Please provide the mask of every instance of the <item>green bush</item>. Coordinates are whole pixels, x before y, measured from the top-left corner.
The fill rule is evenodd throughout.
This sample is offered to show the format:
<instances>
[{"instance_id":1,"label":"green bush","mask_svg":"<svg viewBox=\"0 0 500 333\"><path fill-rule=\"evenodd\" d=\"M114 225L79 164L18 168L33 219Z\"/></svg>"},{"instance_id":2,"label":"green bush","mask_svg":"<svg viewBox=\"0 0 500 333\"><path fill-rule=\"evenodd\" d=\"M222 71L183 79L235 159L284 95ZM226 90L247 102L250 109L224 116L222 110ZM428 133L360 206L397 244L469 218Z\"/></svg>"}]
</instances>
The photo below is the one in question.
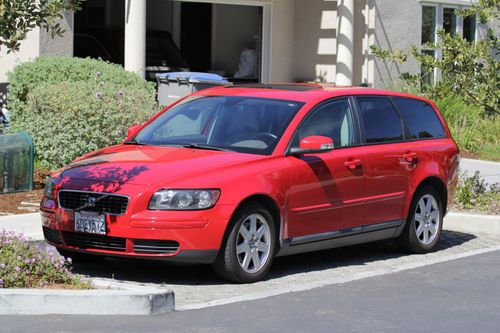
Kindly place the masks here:
<instances>
[{"instance_id":1,"label":"green bush","mask_svg":"<svg viewBox=\"0 0 500 333\"><path fill-rule=\"evenodd\" d=\"M66 164L82 154L120 142L125 138L128 126L146 121L157 110L154 85L146 82L135 74L126 71L120 66L99 60L52 56L38 58L33 62L17 65L9 75L9 87L8 102L11 118L10 130L15 131L24 130L32 136L35 144L35 154L40 166L53 170Z\"/></svg>"},{"instance_id":2,"label":"green bush","mask_svg":"<svg viewBox=\"0 0 500 333\"><path fill-rule=\"evenodd\" d=\"M32 62L23 63L15 67L12 71L7 74L9 83L9 93L7 97L7 101L9 108L11 121L15 123L18 114L25 110L28 94L34 89L43 84L47 85L65 82L79 82L79 81L100 83L101 82L112 83L126 87L144 91L153 94L155 89L154 84L148 83L133 73L125 71L122 66L95 59L51 56L44 56L36 59Z\"/></svg>"},{"instance_id":3,"label":"green bush","mask_svg":"<svg viewBox=\"0 0 500 333\"><path fill-rule=\"evenodd\" d=\"M26 237L10 232L0 231L0 288L38 288L46 286L63 286L67 288L84 289L92 289L91 284L72 274L69 269L71 261L55 255L39 251L34 244L27 241Z\"/></svg>"},{"instance_id":4,"label":"green bush","mask_svg":"<svg viewBox=\"0 0 500 333\"><path fill-rule=\"evenodd\" d=\"M473 106L465 104L461 98L456 96L451 96L436 100L437 105L446 120L454 138L459 147L473 153L482 155L487 152L489 158L494 159L500 159L500 156L495 156L495 152L499 151L491 148L500 146L500 117L497 116L485 117L480 116L482 112L480 107Z\"/></svg>"},{"instance_id":5,"label":"green bush","mask_svg":"<svg viewBox=\"0 0 500 333\"><path fill-rule=\"evenodd\" d=\"M32 134L36 150L36 155L42 167L53 169L63 166L82 154L121 142L126 136L126 131L131 125L143 122L152 116L156 105L153 97L141 91L127 88L111 83L98 84L91 82L64 82L59 84L47 85L42 85L32 91L28 96L26 110L18 117L14 127Z\"/></svg>"},{"instance_id":6,"label":"green bush","mask_svg":"<svg viewBox=\"0 0 500 333\"><path fill-rule=\"evenodd\" d=\"M485 183L484 179L481 178L479 171L477 171L471 178L465 173L460 176L459 182L454 199L454 206L459 209L466 210L471 210L488 213L496 214L500 214L500 189L499 184L490 185Z\"/></svg>"}]
</instances>

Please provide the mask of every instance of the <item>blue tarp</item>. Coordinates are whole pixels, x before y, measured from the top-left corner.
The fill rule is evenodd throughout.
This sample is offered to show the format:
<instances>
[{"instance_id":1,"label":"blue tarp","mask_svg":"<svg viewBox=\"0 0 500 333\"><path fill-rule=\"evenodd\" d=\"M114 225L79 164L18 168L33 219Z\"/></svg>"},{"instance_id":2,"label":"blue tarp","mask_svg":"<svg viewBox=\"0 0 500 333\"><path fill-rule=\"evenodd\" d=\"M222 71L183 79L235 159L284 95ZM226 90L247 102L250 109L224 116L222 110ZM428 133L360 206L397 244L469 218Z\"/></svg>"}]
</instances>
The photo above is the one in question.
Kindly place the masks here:
<instances>
[{"instance_id":1,"label":"blue tarp","mask_svg":"<svg viewBox=\"0 0 500 333\"><path fill-rule=\"evenodd\" d=\"M186 81L190 83L210 83L221 84L230 83L225 78L219 75L210 73L194 72L169 72L165 73L160 73L156 74L157 79L161 81L162 80L175 81Z\"/></svg>"}]
</instances>

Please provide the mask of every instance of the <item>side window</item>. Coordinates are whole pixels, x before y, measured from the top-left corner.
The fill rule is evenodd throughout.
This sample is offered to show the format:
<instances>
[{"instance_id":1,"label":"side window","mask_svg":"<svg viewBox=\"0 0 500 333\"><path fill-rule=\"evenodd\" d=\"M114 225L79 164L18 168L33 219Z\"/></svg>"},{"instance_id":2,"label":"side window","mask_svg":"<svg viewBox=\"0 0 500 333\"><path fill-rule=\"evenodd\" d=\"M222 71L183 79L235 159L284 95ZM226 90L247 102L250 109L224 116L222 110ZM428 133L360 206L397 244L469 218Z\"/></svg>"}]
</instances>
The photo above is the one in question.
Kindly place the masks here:
<instances>
[{"instance_id":1,"label":"side window","mask_svg":"<svg viewBox=\"0 0 500 333\"><path fill-rule=\"evenodd\" d=\"M397 112L390 102L388 98L384 97L359 97L357 99L360 111L360 116L364 124L365 134L367 143L379 143L401 141L404 139L404 134L401 120Z\"/></svg>"},{"instance_id":2,"label":"side window","mask_svg":"<svg viewBox=\"0 0 500 333\"><path fill-rule=\"evenodd\" d=\"M314 110L311 116L310 116L302 123L293 140L293 146L298 146L301 140L308 136L317 135L329 137L333 140L335 147L344 147L352 145L355 143L355 139L353 121L351 109L347 99L343 99L327 103Z\"/></svg>"},{"instance_id":3,"label":"side window","mask_svg":"<svg viewBox=\"0 0 500 333\"><path fill-rule=\"evenodd\" d=\"M401 113L405 121L410 133L410 137L413 139L424 138L440 138L445 137L445 132L440 120L439 119L431 105L423 101L409 99L407 98L394 98L393 100Z\"/></svg>"}]
</instances>

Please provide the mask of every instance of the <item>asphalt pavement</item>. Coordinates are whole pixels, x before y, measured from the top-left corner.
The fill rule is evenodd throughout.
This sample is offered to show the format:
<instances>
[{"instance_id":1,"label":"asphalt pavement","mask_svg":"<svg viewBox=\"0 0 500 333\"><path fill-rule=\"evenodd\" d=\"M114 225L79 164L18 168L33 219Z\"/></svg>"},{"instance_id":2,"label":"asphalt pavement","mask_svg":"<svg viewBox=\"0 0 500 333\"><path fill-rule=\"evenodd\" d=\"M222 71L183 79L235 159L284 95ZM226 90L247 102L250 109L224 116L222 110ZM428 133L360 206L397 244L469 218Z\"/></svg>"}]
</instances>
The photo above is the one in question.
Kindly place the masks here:
<instances>
[{"instance_id":1,"label":"asphalt pavement","mask_svg":"<svg viewBox=\"0 0 500 333\"><path fill-rule=\"evenodd\" d=\"M460 168L462 172L467 171L468 177L472 176L477 171L479 171L481 176L485 181L486 183L491 184L500 183L500 163L498 162L485 161L481 160L468 159L462 158L460 162Z\"/></svg>"},{"instance_id":2,"label":"asphalt pavement","mask_svg":"<svg viewBox=\"0 0 500 333\"><path fill-rule=\"evenodd\" d=\"M258 300L248 301L196 310L174 312L166 315L148 316L0 316L0 332L137 332L306 332L499 332L500 322L500 251L487 253L424 267L301 292L290 293Z\"/></svg>"}]
</instances>

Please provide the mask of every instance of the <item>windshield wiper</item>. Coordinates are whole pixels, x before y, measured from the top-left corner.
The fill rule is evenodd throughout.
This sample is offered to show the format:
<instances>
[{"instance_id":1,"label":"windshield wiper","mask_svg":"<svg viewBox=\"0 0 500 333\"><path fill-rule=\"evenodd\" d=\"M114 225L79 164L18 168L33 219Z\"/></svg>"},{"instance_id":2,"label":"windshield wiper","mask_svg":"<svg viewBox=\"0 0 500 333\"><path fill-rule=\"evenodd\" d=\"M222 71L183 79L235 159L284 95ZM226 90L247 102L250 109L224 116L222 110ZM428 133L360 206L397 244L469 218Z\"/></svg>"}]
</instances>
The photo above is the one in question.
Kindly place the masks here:
<instances>
[{"instance_id":1,"label":"windshield wiper","mask_svg":"<svg viewBox=\"0 0 500 333\"><path fill-rule=\"evenodd\" d=\"M134 139L131 139L131 140L124 142L124 144L135 145L147 145L144 143L139 142Z\"/></svg>"},{"instance_id":2,"label":"windshield wiper","mask_svg":"<svg viewBox=\"0 0 500 333\"><path fill-rule=\"evenodd\" d=\"M200 144L192 143L188 143L190 144L181 144L180 146L185 148L198 149L212 150L217 151L222 151L230 152L234 151L229 149L223 148L221 148L213 146Z\"/></svg>"}]
</instances>

